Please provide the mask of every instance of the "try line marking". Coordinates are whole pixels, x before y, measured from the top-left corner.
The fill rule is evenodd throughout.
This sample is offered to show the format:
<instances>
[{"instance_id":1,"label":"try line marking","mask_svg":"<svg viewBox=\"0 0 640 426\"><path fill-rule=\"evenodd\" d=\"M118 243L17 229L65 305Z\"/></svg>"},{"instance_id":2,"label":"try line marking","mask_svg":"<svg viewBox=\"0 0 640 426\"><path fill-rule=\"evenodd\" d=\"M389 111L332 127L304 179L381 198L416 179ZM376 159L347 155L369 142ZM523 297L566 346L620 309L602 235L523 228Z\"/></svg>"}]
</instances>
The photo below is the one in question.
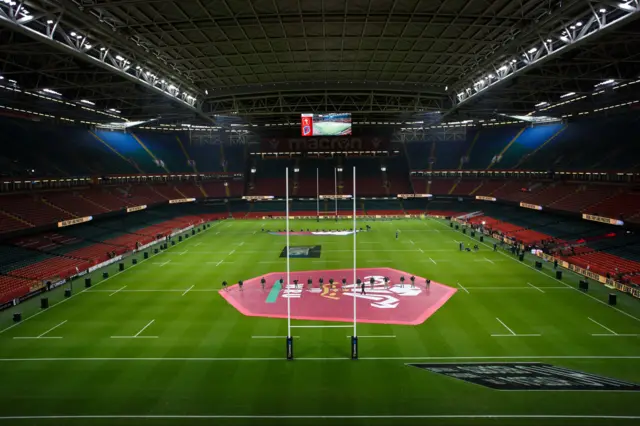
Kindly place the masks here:
<instances>
[{"instance_id":1,"label":"try line marking","mask_svg":"<svg viewBox=\"0 0 640 426\"><path fill-rule=\"evenodd\" d=\"M213 362L217 361L224 362L235 361L239 362L244 361L279 361L288 362L285 357L241 358L236 357L222 358L200 357L184 358L166 357L168 358L156 357L138 357L106 358L92 357L90 358L0 358L0 362L50 362L54 361L65 362L104 362L108 361L115 362L154 362L158 361L175 362ZM409 357L360 357L359 360L396 360L409 361L430 360L455 361L468 360L472 361L493 360L535 360L539 359L596 360L603 360L607 359L618 360L640 360L640 355L636 355L626 356L622 355L602 356L579 355L575 356L568 356L564 355L552 356L520 355L518 356L456 356L440 357L436 356L428 357L423 356ZM296 360L322 361L329 360L348 360L352 363L351 357L339 357L313 358L297 357Z\"/></svg>"}]
</instances>

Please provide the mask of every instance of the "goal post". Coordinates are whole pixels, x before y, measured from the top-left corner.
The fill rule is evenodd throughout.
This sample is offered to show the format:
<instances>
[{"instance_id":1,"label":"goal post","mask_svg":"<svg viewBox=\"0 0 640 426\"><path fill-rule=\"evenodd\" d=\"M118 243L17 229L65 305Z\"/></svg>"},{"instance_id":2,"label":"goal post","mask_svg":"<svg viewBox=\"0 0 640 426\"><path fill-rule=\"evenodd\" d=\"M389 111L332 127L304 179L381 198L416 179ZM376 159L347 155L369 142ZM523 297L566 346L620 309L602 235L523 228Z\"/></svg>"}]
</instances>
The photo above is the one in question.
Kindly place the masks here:
<instances>
[{"instance_id":1,"label":"goal post","mask_svg":"<svg viewBox=\"0 0 640 426\"><path fill-rule=\"evenodd\" d=\"M353 170L353 192L352 196L353 208L352 216L353 226L352 230L353 240L353 271L352 282L349 287L353 293L353 325L291 325L291 299L290 295L291 283L290 254L290 229L289 186L289 168L287 167L285 171L285 200L286 206L285 213L286 231L286 279L285 288L287 303L287 326L286 349L286 357L289 361L294 359L294 354L292 328L352 328L353 332L350 338L350 351L352 359L358 359L357 315L357 249L357 217L356 182L356 168L354 165ZM337 170L334 168L335 188L336 192L335 197L335 206L336 221L338 216L337 197ZM316 179L319 179L319 171Z\"/></svg>"}]
</instances>

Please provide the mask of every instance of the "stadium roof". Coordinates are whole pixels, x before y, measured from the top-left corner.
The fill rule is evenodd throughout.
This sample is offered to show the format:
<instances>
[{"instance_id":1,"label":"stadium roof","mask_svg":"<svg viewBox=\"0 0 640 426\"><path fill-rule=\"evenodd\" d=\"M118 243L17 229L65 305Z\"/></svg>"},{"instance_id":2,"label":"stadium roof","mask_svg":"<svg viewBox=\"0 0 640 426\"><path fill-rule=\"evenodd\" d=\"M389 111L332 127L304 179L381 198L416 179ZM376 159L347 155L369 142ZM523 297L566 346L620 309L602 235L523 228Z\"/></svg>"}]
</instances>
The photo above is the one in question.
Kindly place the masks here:
<instances>
[{"instance_id":1,"label":"stadium roof","mask_svg":"<svg viewBox=\"0 0 640 426\"><path fill-rule=\"evenodd\" d=\"M609 1L569 0L185 0L0 0L0 84L21 90L0 90L0 102L20 109L54 113L73 118L89 116L102 121L121 115L131 120L161 119L179 122L216 123L223 117L239 117L248 122L292 121L302 112L343 111L357 114L354 118L374 121L411 119L436 110L456 119L497 114L525 115L537 109L546 115L568 115L638 100L640 84L630 85L640 77L640 34L638 0Z\"/></svg>"}]
</instances>

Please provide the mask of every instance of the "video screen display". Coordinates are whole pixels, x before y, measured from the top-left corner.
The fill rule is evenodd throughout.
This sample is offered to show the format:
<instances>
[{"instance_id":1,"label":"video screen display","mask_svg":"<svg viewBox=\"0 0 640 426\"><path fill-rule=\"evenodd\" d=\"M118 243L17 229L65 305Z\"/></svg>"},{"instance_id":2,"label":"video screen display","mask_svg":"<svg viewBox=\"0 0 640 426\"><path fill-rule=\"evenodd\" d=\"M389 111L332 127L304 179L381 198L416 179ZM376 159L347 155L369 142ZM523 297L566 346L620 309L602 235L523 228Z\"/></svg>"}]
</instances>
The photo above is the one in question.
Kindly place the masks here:
<instances>
[{"instance_id":1,"label":"video screen display","mask_svg":"<svg viewBox=\"0 0 640 426\"><path fill-rule=\"evenodd\" d=\"M302 136L338 136L351 135L352 133L351 118L351 113L340 113L336 114L332 113L330 114L301 114L301 128Z\"/></svg>"}]
</instances>

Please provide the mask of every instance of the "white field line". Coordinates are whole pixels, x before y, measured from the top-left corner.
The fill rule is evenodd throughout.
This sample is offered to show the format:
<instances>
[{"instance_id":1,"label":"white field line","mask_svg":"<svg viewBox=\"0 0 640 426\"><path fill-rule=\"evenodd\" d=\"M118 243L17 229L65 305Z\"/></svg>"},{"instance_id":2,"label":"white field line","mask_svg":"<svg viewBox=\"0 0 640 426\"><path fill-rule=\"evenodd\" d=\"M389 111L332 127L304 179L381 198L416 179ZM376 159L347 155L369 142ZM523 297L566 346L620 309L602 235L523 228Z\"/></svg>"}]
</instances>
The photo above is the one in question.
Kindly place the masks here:
<instances>
[{"instance_id":1,"label":"white field line","mask_svg":"<svg viewBox=\"0 0 640 426\"><path fill-rule=\"evenodd\" d=\"M619 333L614 332L614 331L598 322L593 319L589 317L588 318L589 320L601 327L608 331L613 335L617 335Z\"/></svg>"},{"instance_id":2,"label":"white field line","mask_svg":"<svg viewBox=\"0 0 640 426\"><path fill-rule=\"evenodd\" d=\"M244 241L243 241L239 243L238 246L240 246L244 245Z\"/></svg>"},{"instance_id":3,"label":"white field line","mask_svg":"<svg viewBox=\"0 0 640 426\"><path fill-rule=\"evenodd\" d=\"M51 358L44 357L40 358L0 358L0 363L23 362L134 362L210 362L275 361L286 362L285 357L241 358L236 357L222 358L200 357L185 358L171 357L164 358L160 357L123 357L119 358L97 357L80 358L76 357L67 357ZM518 355L514 356L453 356L441 357L437 356L427 357L423 356L407 357L360 357L359 360L392 360L415 361L433 360L452 361L471 361L482 362L486 360L537 360L541 359L592 360L640 360L640 355L548 355L544 356L530 355ZM299 357L296 360L312 360L316 361L333 360L352 360L348 357L311 358ZM122 338L131 338L131 336L122 336Z\"/></svg>"},{"instance_id":4,"label":"white field line","mask_svg":"<svg viewBox=\"0 0 640 426\"><path fill-rule=\"evenodd\" d=\"M614 306L612 306L603 301L598 299L590 294L583 292L556 278L546 274L541 270L539 270L529 265L519 261L515 259L500 251L496 252L510 259L517 263L534 271L541 274L550 279L556 281L573 290L589 298L628 317L640 322L640 318L636 317L633 315ZM492 249L492 247L484 242L480 242L480 244ZM469 235L463 234L468 238L473 240ZM443 227L447 227L440 222L436 222L441 224Z\"/></svg>"},{"instance_id":5,"label":"white field line","mask_svg":"<svg viewBox=\"0 0 640 426\"><path fill-rule=\"evenodd\" d=\"M489 262L489 263L493 264L495 263L491 260L485 257L484 256L485 261Z\"/></svg>"},{"instance_id":6,"label":"white field line","mask_svg":"<svg viewBox=\"0 0 640 426\"><path fill-rule=\"evenodd\" d=\"M199 242L195 244L194 243L194 247L197 247L201 245L202 243L203 242Z\"/></svg>"},{"instance_id":7,"label":"white field line","mask_svg":"<svg viewBox=\"0 0 640 426\"><path fill-rule=\"evenodd\" d=\"M419 247L419 251L422 253L424 253L423 249Z\"/></svg>"},{"instance_id":8,"label":"white field line","mask_svg":"<svg viewBox=\"0 0 640 426\"><path fill-rule=\"evenodd\" d=\"M148 324L141 329L134 337L137 337L146 329L152 324L153 324L155 320L151 320Z\"/></svg>"},{"instance_id":9,"label":"white field line","mask_svg":"<svg viewBox=\"0 0 640 426\"><path fill-rule=\"evenodd\" d=\"M511 334L512 335L516 335L516 333L512 330L502 321L498 318L496 316L496 320L502 324Z\"/></svg>"},{"instance_id":10,"label":"white field line","mask_svg":"<svg viewBox=\"0 0 640 426\"><path fill-rule=\"evenodd\" d=\"M38 336L17 337L12 338L15 339L20 340L29 339L62 339L62 337L45 337L45 335L64 324L68 321L66 320L65 320L60 323L46 331Z\"/></svg>"},{"instance_id":11,"label":"white field line","mask_svg":"<svg viewBox=\"0 0 640 426\"><path fill-rule=\"evenodd\" d=\"M396 336L394 335L359 335L356 337L361 338L396 338ZM353 337L349 335L345 337Z\"/></svg>"},{"instance_id":12,"label":"white field line","mask_svg":"<svg viewBox=\"0 0 640 426\"><path fill-rule=\"evenodd\" d=\"M490 336L495 337L539 337L542 335L538 334L518 334L514 335L510 334L493 334Z\"/></svg>"},{"instance_id":13,"label":"white field line","mask_svg":"<svg viewBox=\"0 0 640 426\"><path fill-rule=\"evenodd\" d=\"M286 336L261 336L257 335L259 336L251 336L252 339L285 339L288 337ZM291 336L294 338L300 338L300 336Z\"/></svg>"},{"instance_id":14,"label":"white field line","mask_svg":"<svg viewBox=\"0 0 640 426\"><path fill-rule=\"evenodd\" d=\"M592 336L601 337L635 337L640 336L639 334L596 334L592 334Z\"/></svg>"},{"instance_id":15,"label":"white field line","mask_svg":"<svg viewBox=\"0 0 640 426\"><path fill-rule=\"evenodd\" d=\"M538 287L537 287L532 284L528 282L527 283L528 285L542 293L546 293L543 290Z\"/></svg>"},{"instance_id":16,"label":"white field line","mask_svg":"<svg viewBox=\"0 0 640 426\"><path fill-rule=\"evenodd\" d=\"M81 291L77 293L72 294L71 297L62 299L61 301L51 305L47 310L42 310L30 316L25 318L20 322L0 330L0 334L1 334L31 319L36 317L41 314L49 311L54 307L67 302L77 296L86 292L92 288L86 288ZM94 287L103 283L115 277L124 272L128 271L134 267L139 265L148 260L152 259L154 257L150 257L146 259L143 259L136 264L128 268L123 271L119 271L105 279L97 283ZM213 225L215 227L219 225L224 222L220 221ZM176 244L180 244L187 240L183 238L183 241ZM204 232L201 233L196 235L203 235ZM213 228L207 228L208 230ZM162 253L168 253L167 251Z\"/></svg>"},{"instance_id":17,"label":"white field line","mask_svg":"<svg viewBox=\"0 0 640 426\"><path fill-rule=\"evenodd\" d=\"M159 337L157 336L111 336L112 339L156 339Z\"/></svg>"},{"instance_id":18,"label":"white field line","mask_svg":"<svg viewBox=\"0 0 640 426\"><path fill-rule=\"evenodd\" d=\"M435 260L433 260L430 256L429 259L433 264L437 264Z\"/></svg>"},{"instance_id":19,"label":"white field line","mask_svg":"<svg viewBox=\"0 0 640 426\"><path fill-rule=\"evenodd\" d=\"M216 267L223 263L223 260L220 260L217 264L216 262Z\"/></svg>"},{"instance_id":20,"label":"white field line","mask_svg":"<svg viewBox=\"0 0 640 426\"><path fill-rule=\"evenodd\" d=\"M65 320L60 323L46 331L37 337L40 338L41 338L50 332L59 327L67 322L67 320Z\"/></svg>"},{"instance_id":21,"label":"white field line","mask_svg":"<svg viewBox=\"0 0 640 426\"><path fill-rule=\"evenodd\" d=\"M192 285L192 286L183 292L181 296L184 296L191 290L196 286L194 285Z\"/></svg>"},{"instance_id":22,"label":"white field line","mask_svg":"<svg viewBox=\"0 0 640 426\"><path fill-rule=\"evenodd\" d=\"M124 286L119 289L115 291L108 295L110 296L114 296L112 295L116 294L126 288L127 287L126 285Z\"/></svg>"},{"instance_id":23,"label":"white field line","mask_svg":"<svg viewBox=\"0 0 640 426\"><path fill-rule=\"evenodd\" d=\"M172 261L170 259L164 262L165 263L160 263L159 266L162 267L166 265Z\"/></svg>"},{"instance_id":24,"label":"white field line","mask_svg":"<svg viewBox=\"0 0 640 426\"><path fill-rule=\"evenodd\" d=\"M459 283L457 283L460 288L468 294L470 294L468 290L466 289L468 288L466 288Z\"/></svg>"},{"instance_id":25,"label":"white field line","mask_svg":"<svg viewBox=\"0 0 640 426\"><path fill-rule=\"evenodd\" d=\"M234 249L228 254L231 255L234 253L235 253L235 249Z\"/></svg>"},{"instance_id":26,"label":"white field line","mask_svg":"<svg viewBox=\"0 0 640 426\"><path fill-rule=\"evenodd\" d=\"M409 240L412 245L416 245L415 244L413 240Z\"/></svg>"},{"instance_id":27,"label":"white field line","mask_svg":"<svg viewBox=\"0 0 640 426\"><path fill-rule=\"evenodd\" d=\"M187 250L184 251L178 254L182 256L183 255L187 253L189 251Z\"/></svg>"},{"instance_id":28,"label":"white field line","mask_svg":"<svg viewBox=\"0 0 640 426\"><path fill-rule=\"evenodd\" d=\"M352 325L291 325L291 328L351 328L354 326Z\"/></svg>"}]
</instances>

